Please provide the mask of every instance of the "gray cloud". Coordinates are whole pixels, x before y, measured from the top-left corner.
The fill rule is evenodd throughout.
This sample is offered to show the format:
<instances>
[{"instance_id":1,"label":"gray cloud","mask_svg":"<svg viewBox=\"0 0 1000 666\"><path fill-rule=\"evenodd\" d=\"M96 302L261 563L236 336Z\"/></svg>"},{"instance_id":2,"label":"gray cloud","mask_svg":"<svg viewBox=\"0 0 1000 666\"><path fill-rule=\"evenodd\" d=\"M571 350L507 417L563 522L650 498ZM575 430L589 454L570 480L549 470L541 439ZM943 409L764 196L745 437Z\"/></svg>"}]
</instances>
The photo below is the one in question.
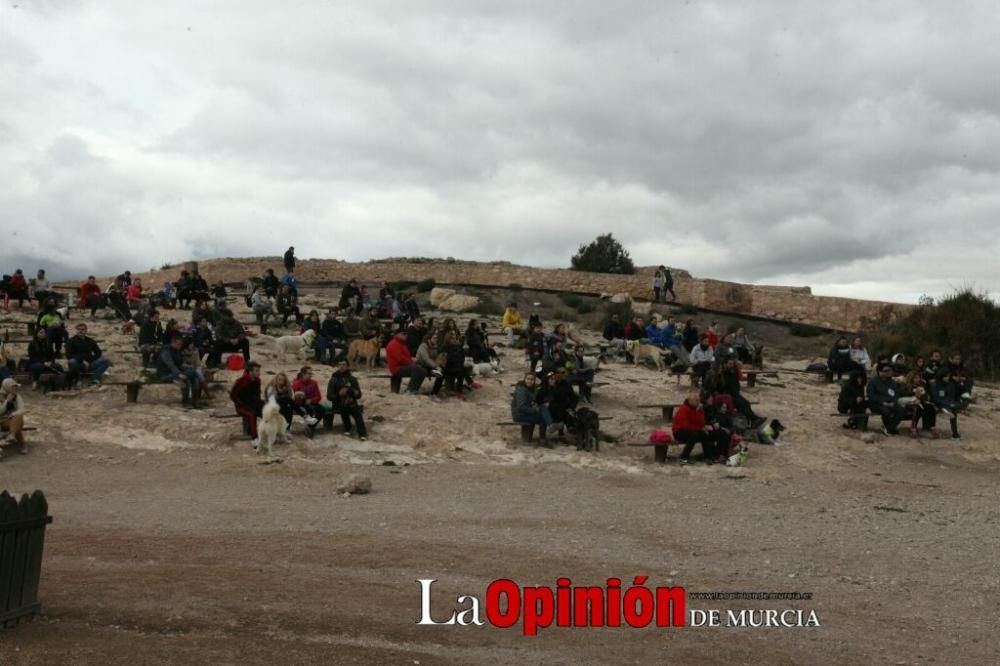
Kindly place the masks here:
<instances>
[{"instance_id":1,"label":"gray cloud","mask_svg":"<svg viewBox=\"0 0 1000 666\"><path fill-rule=\"evenodd\" d=\"M0 104L9 111L0 123L0 209L19 236L4 238L3 265L39 259L70 272L138 270L190 257L274 254L293 242L303 255L354 259L406 255L456 256L563 267L578 244L613 230L641 264L669 263L703 276L773 283L812 284L816 292L914 300L919 293L939 294L969 281L994 290L995 221L1000 211L1000 91L993 83L1000 59L994 44L1000 17L980 3L756 3L752 7L724 4L456 2L343 3L172 3L167 11L123 3L57 2L0 8Z\"/></svg>"}]
</instances>

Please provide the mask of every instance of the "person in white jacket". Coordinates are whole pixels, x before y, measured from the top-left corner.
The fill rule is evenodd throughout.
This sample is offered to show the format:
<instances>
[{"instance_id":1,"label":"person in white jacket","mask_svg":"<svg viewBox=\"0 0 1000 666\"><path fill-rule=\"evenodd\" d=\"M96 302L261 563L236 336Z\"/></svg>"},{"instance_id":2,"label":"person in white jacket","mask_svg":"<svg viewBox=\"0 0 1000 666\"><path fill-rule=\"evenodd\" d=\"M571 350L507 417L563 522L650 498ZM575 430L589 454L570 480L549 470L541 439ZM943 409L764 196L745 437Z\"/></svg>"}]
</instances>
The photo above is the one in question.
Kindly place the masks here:
<instances>
[{"instance_id":1,"label":"person in white jacket","mask_svg":"<svg viewBox=\"0 0 1000 666\"><path fill-rule=\"evenodd\" d=\"M0 444L5 443L11 437L18 446L20 454L26 454L28 450L23 431L24 423L25 406L18 390L20 386L13 378L8 377L0 383L0 438Z\"/></svg>"}]
</instances>

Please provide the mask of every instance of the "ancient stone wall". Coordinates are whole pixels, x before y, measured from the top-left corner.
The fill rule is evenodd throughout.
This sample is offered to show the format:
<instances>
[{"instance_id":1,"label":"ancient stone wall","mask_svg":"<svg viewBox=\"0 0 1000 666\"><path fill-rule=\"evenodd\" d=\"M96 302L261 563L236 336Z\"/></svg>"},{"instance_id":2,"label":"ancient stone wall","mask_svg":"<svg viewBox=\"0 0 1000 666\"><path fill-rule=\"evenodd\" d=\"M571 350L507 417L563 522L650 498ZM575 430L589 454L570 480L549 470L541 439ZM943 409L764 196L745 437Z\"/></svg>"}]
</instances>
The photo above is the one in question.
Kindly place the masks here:
<instances>
[{"instance_id":1,"label":"ancient stone wall","mask_svg":"<svg viewBox=\"0 0 1000 666\"><path fill-rule=\"evenodd\" d=\"M296 271L298 279L305 282L345 282L352 277L366 284L378 284L384 281L418 281L433 277L438 284L471 284L505 287L516 282L523 288L555 289L596 294L626 292L638 299L650 299L653 268L644 268L632 276L589 273L562 269L541 269L500 262L483 263L445 260L346 262L331 260L300 261ZM675 289L679 301L712 310L798 322L849 331L858 329L862 317L876 315L887 303L813 295L808 287L755 286L710 279L692 278L686 271L675 269ZM202 273L209 281L243 282L248 276L261 274L265 268L272 267L280 275L283 271L280 257L213 259L198 263ZM175 269L141 275L145 284L158 285L168 279L175 280L180 271L179 266ZM913 306L892 304L901 312Z\"/></svg>"}]
</instances>

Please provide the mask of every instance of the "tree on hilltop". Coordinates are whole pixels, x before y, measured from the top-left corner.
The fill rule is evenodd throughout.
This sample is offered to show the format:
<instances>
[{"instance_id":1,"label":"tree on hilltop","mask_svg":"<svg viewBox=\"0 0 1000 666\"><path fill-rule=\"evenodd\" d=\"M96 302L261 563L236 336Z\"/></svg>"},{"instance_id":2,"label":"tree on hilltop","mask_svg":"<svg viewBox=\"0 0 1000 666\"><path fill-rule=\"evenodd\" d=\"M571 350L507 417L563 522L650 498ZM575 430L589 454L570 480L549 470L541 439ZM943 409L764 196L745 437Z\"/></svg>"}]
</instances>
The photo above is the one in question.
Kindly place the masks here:
<instances>
[{"instance_id":1,"label":"tree on hilltop","mask_svg":"<svg viewBox=\"0 0 1000 666\"><path fill-rule=\"evenodd\" d=\"M635 267L628 253L618 241L613 238L611 233L599 236L588 245L581 245L578 251L571 259L571 265L574 270L603 273L630 274L635 273Z\"/></svg>"}]
</instances>

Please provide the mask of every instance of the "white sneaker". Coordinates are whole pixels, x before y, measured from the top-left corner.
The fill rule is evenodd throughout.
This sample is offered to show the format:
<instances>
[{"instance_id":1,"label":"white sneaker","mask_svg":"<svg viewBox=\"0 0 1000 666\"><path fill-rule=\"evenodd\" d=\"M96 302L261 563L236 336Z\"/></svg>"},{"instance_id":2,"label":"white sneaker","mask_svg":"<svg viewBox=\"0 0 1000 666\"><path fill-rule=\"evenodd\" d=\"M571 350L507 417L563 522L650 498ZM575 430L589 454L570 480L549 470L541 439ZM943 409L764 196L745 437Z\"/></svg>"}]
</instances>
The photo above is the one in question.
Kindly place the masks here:
<instances>
[{"instance_id":1,"label":"white sneaker","mask_svg":"<svg viewBox=\"0 0 1000 666\"><path fill-rule=\"evenodd\" d=\"M960 395L961 399L966 400L971 400L971 394L967 392Z\"/></svg>"},{"instance_id":2,"label":"white sneaker","mask_svg":"<svg viewBox=\"0 0 1000 666\"><path fill-rule=\"evenodd\" d=\"M307 426L312 427L316 426L319 422L319 419L310 416L305 418L305 423L306 421Z\"/></svg>"}]
</instances>

